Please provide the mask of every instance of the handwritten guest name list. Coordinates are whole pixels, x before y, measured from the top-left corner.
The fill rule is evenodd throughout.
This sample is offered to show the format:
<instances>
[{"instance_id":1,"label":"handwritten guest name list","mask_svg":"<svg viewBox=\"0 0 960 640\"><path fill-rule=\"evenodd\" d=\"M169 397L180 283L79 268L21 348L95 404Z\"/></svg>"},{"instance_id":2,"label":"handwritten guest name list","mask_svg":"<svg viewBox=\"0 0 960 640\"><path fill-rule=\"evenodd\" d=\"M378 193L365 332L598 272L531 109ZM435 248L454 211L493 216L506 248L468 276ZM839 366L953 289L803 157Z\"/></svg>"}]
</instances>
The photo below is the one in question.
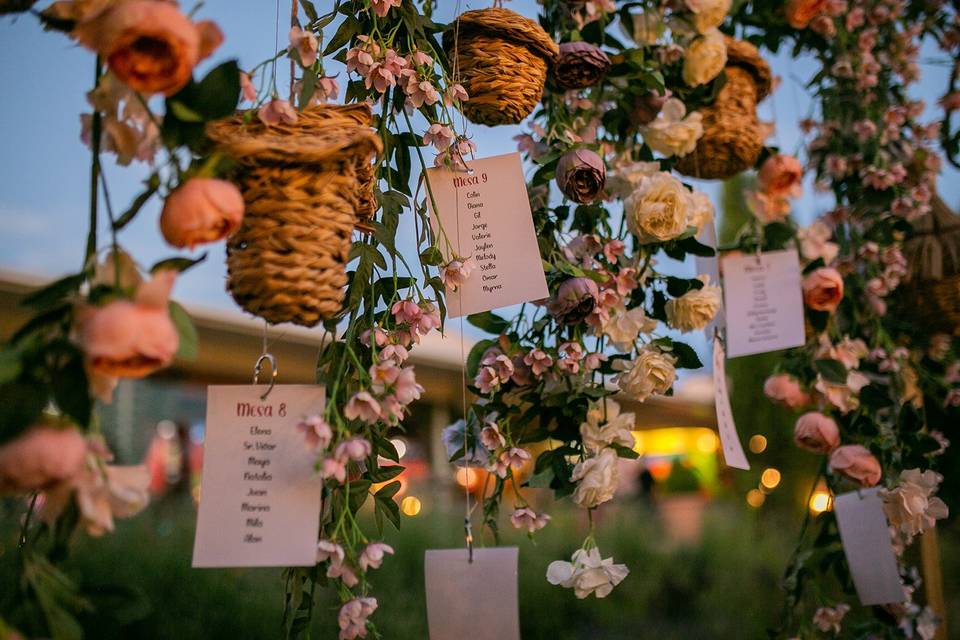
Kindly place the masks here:
<instances>
[{"instance_id":1,"label":"handwritten guest name list","mask_svg":"<svg viewBox=\"0 0 960 640\"><path fill-rule=\"evenodd\" d=\"M210 386L208 391L201 493L193 559L194 567L312 566L315 562L320 510L321 484L314 468L315 457L306 448L303 435L295 426L306 416L323 412L325 393L324 387L312 385L278 385L262 400L266 385Z\"/></svg>"},{"instance_id":2,"label":"handwritten guest name list","mask_svg":"<svg viewBox=\"0 0 960 640\"><path fill-rule=\"evenodd\" d=\"M437 209L429 202L432 228L436 243L446 261L453 259L453 254L462 258L473 258L476 268L464 285L455 292L447 291L447 308L452 318L547 297L548 292L534 227L519 153L512 153L468 162L471 172L434 168L427 171Z\"/></svg>"},{"instance_id":3,"label":"handwritten guest name list","mask_svg":"<svg viewBox=\"0 0 960 640\"><path fill-rule=\"evenodd\" d=\"M759 255L732 255L724 257L721 262L726 320L727 355L731 358L800 346L805 344L804 318L799 260L796 250L763 253Z\"/></svg>"}]
</instances>

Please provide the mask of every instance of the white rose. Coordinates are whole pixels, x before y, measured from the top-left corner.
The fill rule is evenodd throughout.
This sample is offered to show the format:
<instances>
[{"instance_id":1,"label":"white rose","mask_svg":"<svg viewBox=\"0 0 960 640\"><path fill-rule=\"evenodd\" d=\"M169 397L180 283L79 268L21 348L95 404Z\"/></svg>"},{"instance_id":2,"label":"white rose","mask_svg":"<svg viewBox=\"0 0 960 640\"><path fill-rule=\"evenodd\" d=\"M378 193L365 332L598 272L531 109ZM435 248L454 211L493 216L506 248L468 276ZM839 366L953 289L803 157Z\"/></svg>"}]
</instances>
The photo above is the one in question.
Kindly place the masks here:
<instances>
[{"instance_id":1,"label":"white rose","mask_svg":"<svg viewBox=\"0 0 960 640\"><path fill-rule=\"evenodd\" d=\"M625 352L630 351L635 344L639 334L652 332L657 326L657 321L647 317L643 309L639 307L628 310L621 306L615 309L610 317L602 323L601 330L603 335L609 338L613 346L620 351Z\"/></svg>"},{"instance_id":2,"label":"white rose","mask_svg":"<svg viewBox=\"0 0 960 640\"><path fill-rule=\"evenodd\" d=\"M948 506L939 498L934 496L942 479L941 475L931 470L927 470L921 473L918 468L900 472L899 484L893 490L882 490L881 495L884 505L884 510L891 525L899 529L910 538L935 526L935 520L948 517Z\"/></svg>"},{"instance_id":3,"label":"white rose","mask_svg":"<svg viewBox=\"0 0 960 640\"><path fill-rule=\"evenodd\" d=\"M722 72L727 62L727 48L723 36L718 30L714 29L693 41L688 47L684 55L683 75L684 81L690 86L698 86L710 82Z\"/></svg>"},{"instance_id":4,"label":"white rose","mask_svg":"<svg viewBox=\"0 0 960 640\"><path fill-rule=\"evenodd\" d=\"M641 243L666 242L674 239L686 231L693 203L690 191L676 178L664 171L644 179L639 186L624 202L628 228L635 234Z\"/></svg>"},{"instance_id":5,"label":"white rose","mask_svg":"<svg viewBox=\"0 0 960 640\"><path fill-rule=\"evenodd\" d=\"M705 328L715 317L721 305L721 291L720 287L709 285L709 276L699 276L704 282L702 289L690 290L678 298L667 301L665 308L669 326L684 332L688 332Z\"/></svg>"},{"instance_id":6,"label":"white rose","mask_svg":"<svg viewBox=\"0 0 960 640\"><path fill-rule=\"evenodd\" d=\"M587 508L595 507L612 499L618 485L618 457L616 451L607 447L594 457L588 458L575 465L571 479L578 484L573 495L574 501L581 506Z\"/></svg>"},{"instance_id":7,"label":"white rose","mask_svg":"<svg viewBox=\"0 0 960 640\"><path fill-rule=\"evenodd\" d=\"M702 34L720 26L731 9L732 0L686 0L686 4L688 8L693 14L693 23L696 30Z\"/></svg>"},{"instance_id":8,"label":"white rose","mask_svg":"<svg viewBox=\"0 0 960 640\"><path fill-rule=\"evenodd\" d=\"M619 404L610 398L606 398L602 401L591 403L587 415L587 421L580 425L580 431L584 446L588 451L597 452L615 443L631 449L635 446L635 439L631 431L635 422L635 417L633 413L621 413Z\"/></svg>"},{"instance_id":9,"label":"white rose","mask_svg":"<svg viewBox=\"0 0 960 640\"><path fill-rule=\"evenodd\" d=\"M587 551L580 549L575 552L571 558L572 562L554 561L548 566L547 580L552 584L574 589L577 598L582 599L593 593L598 598L606 597L630 572L624 564L613 564L613 558L601 559L599 549L594 547Z\"/></svg>"},{"instance_id":10,"label":"white rose","mask_svg":"<svg viewBox=\"0 0 960 640\"><path fill-rule=\"evenodd\" d=\"M826 223L818 219L809 226L799 230L797 235L800 246L800 252L805 259L812 261L822 258L825 264L829 265L837 257L839 250L838 244L829 241L833 232Z\"/></svg>"},{"instance_id":11,"label":"white rose","mask_svg":"<svg viewBox=\"0 0 960 640\"><path fill-rule=\"evenodd\" d=\"M691 194L693 204L688 221L688 225L696 228L698 235L706 225L712 223L715 217L715 209L707 193L696 191Z\"/></svg>"},{"instance_id":12,"label":"white rose","mask_svg":"<svg viewBox=\"0 0 960 640\"><path fill-rule=\"evenodd\" d=\"M654 346L648 345L639 351L636 358L633 362L627 362L623 360L617 360L613 365L621 371L614 379L620 389L632 399L642 402L652 395L662 394L671 388L676 377L676 371L674 365L675 359Z\"/></svg>"},{"instance_id":13,"label":"white rose","mask_svg":"<svg viewBox=\"0 0 960 640\"><path fill-rule=\"evenodd\" d=\"M655 119L647 125L639 128L639 132L648 146L656 152L666 157L675 156L684 156L694 151L698 140L702 137L704 131L701 114L697 112L687 114L685 104L677 98L669 98Z\"/></svg>"}]
</instances>

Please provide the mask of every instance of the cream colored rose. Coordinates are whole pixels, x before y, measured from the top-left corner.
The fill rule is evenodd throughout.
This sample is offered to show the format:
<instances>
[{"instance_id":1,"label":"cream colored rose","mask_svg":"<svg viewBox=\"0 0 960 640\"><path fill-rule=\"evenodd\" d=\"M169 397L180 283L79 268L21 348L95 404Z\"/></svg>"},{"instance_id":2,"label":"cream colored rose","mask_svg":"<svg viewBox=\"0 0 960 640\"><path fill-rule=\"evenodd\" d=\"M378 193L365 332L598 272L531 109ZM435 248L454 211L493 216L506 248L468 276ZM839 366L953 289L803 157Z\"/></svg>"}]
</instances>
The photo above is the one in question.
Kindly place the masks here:
<instances>
[{"instance_id":1,"label":"cream colored rose","mask_svg":"<svg viewBox=\"0 0 960 640\"><path fill-rule=\"evenodd\" d=\"M710 82L722 72L727 62L727 48L723 36L718 30L714 29L706 33L692 42L685 52L683 68L683 79L690 86L698 86Z\"/></svg>"},{"instance_id":2,"label":"cream colored rose","mask_svg":"<svg viewBox=\"0 0 960 640\"><path fill-rule=\"evenodd\" d=\"M689 10L693 13L692 20L695 29L701 34L709 32L710 30L720 26L731 9L732 0L686 0L686 4Z\"/></svg>"},{"instance_id":3,"label":"cream colored rose","mask_svg":"<svg viewBox=\"0 0 960 640\"><path fill-rule=\"evenodd\" d=\"M587 420L579 426L584 446L588 451L598 452L615 443L628 448L634 448L635 440L631 431L635 422L635 415L631 413L621 413L620 405L610 398L606 398L602 401L591 403L587 415Z\"/></svg>"},{"instance_id":4,"label":"cream colored rose","mask_svg":"<svg viewBox=\"0 0 960 640\"><path fill-rule=\"evenodd\" d=\"M885 511L890 524L911 538L935 526L935 520L948 517L948 506L939 498L934 496L943 477L934 471L928 470L922 472L918 469L911 469L900 472L899 483L894 489L881 491Z\"/></svg>"},{"instance_id":5,"label":"cream colored rose","mask_svg":"<svg viewBox=\"0 0 960 640\"><path fill-rule=\"evenodd\" d=\"M677 179L668 173L662 172L644 179L636 190L624 202L628 228L637 236L641 243L666 242L674 239L686 231L691 210L694 206L690 191Z\"/></svg>"},{"instance_id":6,"label":"cream colored rose","mask_svg":"<svg viewBox=\"0 0 960 640\"><path fill-rule=\"evenodd\" d=\"M657 321L647 317L643 309L639 307L627 310L622 306L614 309L609 319L603 321L601 329L602 334L610 339L612 345L620 351L627 352L632 349L640 333L649 333L656 329Z\"/></svg>"},{"instance_id":7,"label":"cream colored rose","mask_svg":"<svg viewBox=\"0 0 960 640\"><path fill-rule=\"evenodd\" d=\"M608 501L613 498L618 484L618 457L616 451L610 448L606 448L594 457L588 458L577 464L571 477L572 481L578 483L573 495L574 501L579 505L586 508L591 508Z\"/></svg>"},{"instance_id":8,"label":"cream colored rose","mask_svg":"<svg viewBox=\"0 0 960 640\"><path fill-rule=\"evenodd\" d=\"M688 220L688 225L696 228L698 234L702 231L705 226L713 222L715 218L715 209L708 195L703 192L696 191L691 194L693 204Z\"/></svg>"},{"instance_id":9,"label":"cream colored rose","mask_svg":"<svg viewBox=\"0 0 960 640\"><path fill-rule=\"evenodd\" d=\"M626 160L616 164L613 172L609 173L606 186L607 191L616 195L623 199L627 198L640 183L643 179L660 171L659 162L635 162Z\"/></svg>"},{"instance_id":10,"label":"cream colored rose","mask_svg":"<svg viewBox=\"0 0 960 640\"><path fill-rule=\"evenodd\" d=\"M574 589L575 597L582 599L592 594L597 598L604 598L628 575L629 571L625 564L613 564L613 558L602 559L598 548L594 546L588 550L578 549L571 558L572 562L554 561L548 567L546 579L552 584Z\"/></svg>"},{"instance_id":11,"label":"cream colored rose","mask_svg":"<svg viewBox=\"0 0 960 640\"><path fill-rule=\"evenodd\" d=\"M614 380L620 389L631 399L642 402L652 395L661 395L671 388L676 378L675 359L654 346L648 345L639 351L636 359L632 362L617 360L613 365L621 371Z\"/></svg>"},{"instance_id":12,"label":"cream colored rose","mask_svg":"<svg viewBox=\"0 0 960 640\"><path fill-rule=\"evenodd\" d=\"M639 131L645 142L652 150L666 157L675 156L684 156L694 151L698 141L702 136L704 131L701 114L697 112L687 114L685 104L677 98L670 98L664 104L656 118L646 126L640 127Z\"/></svg>"},{"instance_id":13,"label":"cream colored rose","mask_svg":"<svg viewBox=\"0 0 960 640\"><path fill-rule=\"evenodd\" d=\"M667 301L665 308L669 326L684 332L688 332L705 328L715 317L721 305L721 287L709 285L709 276L700 276L706 285L700 289L690 290L678 298Z\"/></svg>"}]
</instances>

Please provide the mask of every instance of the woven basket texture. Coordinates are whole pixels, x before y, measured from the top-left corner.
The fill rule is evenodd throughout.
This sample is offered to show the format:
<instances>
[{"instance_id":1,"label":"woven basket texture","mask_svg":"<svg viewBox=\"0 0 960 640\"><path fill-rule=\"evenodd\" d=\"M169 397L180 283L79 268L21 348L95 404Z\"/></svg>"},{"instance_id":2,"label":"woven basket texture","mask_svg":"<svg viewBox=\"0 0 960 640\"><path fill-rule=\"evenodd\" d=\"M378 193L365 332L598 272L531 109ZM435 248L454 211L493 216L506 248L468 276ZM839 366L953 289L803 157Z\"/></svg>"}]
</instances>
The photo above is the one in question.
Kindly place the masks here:
<instances>
[{"instance_id":1,"label":"woven basket texture","mask_svg":"<svg viewBox=\"0 0 960 640\"><path fill-rule=\"evenodd\" d=\"M763 146L764 136L756 112L757 103L769 94L772 80L770 68L753 45L727 37L728 61L725 69L726 82L719 92L714 103L699 110L703 119L704 133L693 152L678 159L675 168L684 175L708 179L725 179L753 167L756 163Z\"/></svg>"},{"instance_id":2,"label":"woven basket texture","mask_svg":"<svg viewBox=\"0 0 960 640\"><path fill-rule=\"evenodd\" d=\"M268 127L255 120L248 123L242 114L208 125L207 135L238 164L232 177L241 189L246 206L242 225L227 243L228 290L241 307L273 324L288 322L310 327L339 313L347 280L345 270L351 246L351 236L357 220L371 217L375 209L373 157L381 150L380 140L369 127L372 117L366 105L321 105L300 112L296 123Z\"/></svg>"},{"instance_id":3,"label":"woven basket texture","mask_svg":"<svg viewBox=\"0 0 960 640\"><path fill-rule=\"evenodd\" d=\"M931 201L931 211L913 222L913 230L909 239L904 243L903 252L909 268L909 275L900 288L900 301L903 312L923 327L935 332L960 333L960 218L936 194Z\"/></svg>"},{"instance_id":4,"label":"woven basket texture","mask_svg":"<svg viewBox=\"0 0 960 640\"><path fill-rule=\"evenodd\" d=\"M463 105L463 114L473 122L492 126L519 123L532 112L541 99L549 68L559 55L559 47L537 23L507 9L489 8L464 12L444 34L443 44L448 56L453 57L456 70L469 98Z\"/></svg>"}]
</instances>

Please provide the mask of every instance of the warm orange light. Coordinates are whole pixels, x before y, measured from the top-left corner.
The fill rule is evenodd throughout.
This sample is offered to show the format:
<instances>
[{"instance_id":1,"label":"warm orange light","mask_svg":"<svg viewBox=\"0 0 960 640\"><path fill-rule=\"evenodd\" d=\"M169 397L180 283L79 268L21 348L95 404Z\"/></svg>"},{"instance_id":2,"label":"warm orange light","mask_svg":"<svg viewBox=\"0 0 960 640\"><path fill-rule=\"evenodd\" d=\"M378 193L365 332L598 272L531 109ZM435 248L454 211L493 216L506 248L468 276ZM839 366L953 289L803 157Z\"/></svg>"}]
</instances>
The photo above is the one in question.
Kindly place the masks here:
<instances>
[{"instance_id":1,"label":"warm orange light","mask_svg":"<svg viewBox=\"0 0 960 640\"><path fill-rule=\"evenodd\" d=\"M455 478L457 484L472 491L476 488L480 480L480 474L475 468L461 468L456 471Z\"/></svg>"},{"instance_id":2,"label":"warm orange light","mask_svg":"<svg viewBox=\"0 0 960 640\"><path fill-rule=\"evenodd\" d=\"M769 490L775 489L779 484L781 480L781 473L776 468L767 468L761 476L761 485L765 488Z\"/></svg>"},{"instance_id":3,"label":"warm orange light","mask_svg":"<svg viewBox=\"0 0 960 640\"><path fill-rule=\"evenodd\" d=\"M832 509L832 496L826 491L817 490L811 497L809 503L809 508L815 515Z\"/></svg>"},{"instance_id":4,"label":"warm orange light","mask_svg":"<svg viewBox=\"0 0 960 640\"><path fill-rule=\"evenodd\" d=\"M764 435L759 434L755 434L750 438L749 443L749 447L750 451L757 454L761 453L766 450L767 444L767 440Z\"/></svg>"},{"instance_id":5,"label":"warm orange light","mask_svg":"<svg viewBox=\"0 0 960 640\"><path fill-rule=\"evenodd\" d=\"M711 453L715 452L718 446L717 436L712 431L703 433L697 437L696 443L696 447L700 452L707 453Z\"/></svg>"},{"instance_id":6,"label":"warm orange light","mask_svg":"<svg viewBox=\"0 0 960 640\"><path fill-rule=\"evenodd\" d=\"M764 504L766 497L764 493L758 489L751 489L746 495L746 500L749 506L756 508L760 508Z\"/></svg>"},{"instance_id":7,"label":"warm orange light","mask_svg":"<svg viewBox=\"0 0 960 640\"><path fill-rule=\"evenodd\" d=\"M648 462L647 468L655 480L660 481L664 481L671 473L673 462L668 459L662 459L658 460L652 460Z\"/></svg>"},{"instance_id":8,"label":"warm orange light","mask_svg":"<svg viewBox=\"0 0 960 640\"><path fill-rule=\"evenodd\" d=\"M404 514L412 517L417 515L420 513L422 505L421 501L417 498L413 496L406 496L401 502L401 509Z\"/></svg>"}]
</instances>

